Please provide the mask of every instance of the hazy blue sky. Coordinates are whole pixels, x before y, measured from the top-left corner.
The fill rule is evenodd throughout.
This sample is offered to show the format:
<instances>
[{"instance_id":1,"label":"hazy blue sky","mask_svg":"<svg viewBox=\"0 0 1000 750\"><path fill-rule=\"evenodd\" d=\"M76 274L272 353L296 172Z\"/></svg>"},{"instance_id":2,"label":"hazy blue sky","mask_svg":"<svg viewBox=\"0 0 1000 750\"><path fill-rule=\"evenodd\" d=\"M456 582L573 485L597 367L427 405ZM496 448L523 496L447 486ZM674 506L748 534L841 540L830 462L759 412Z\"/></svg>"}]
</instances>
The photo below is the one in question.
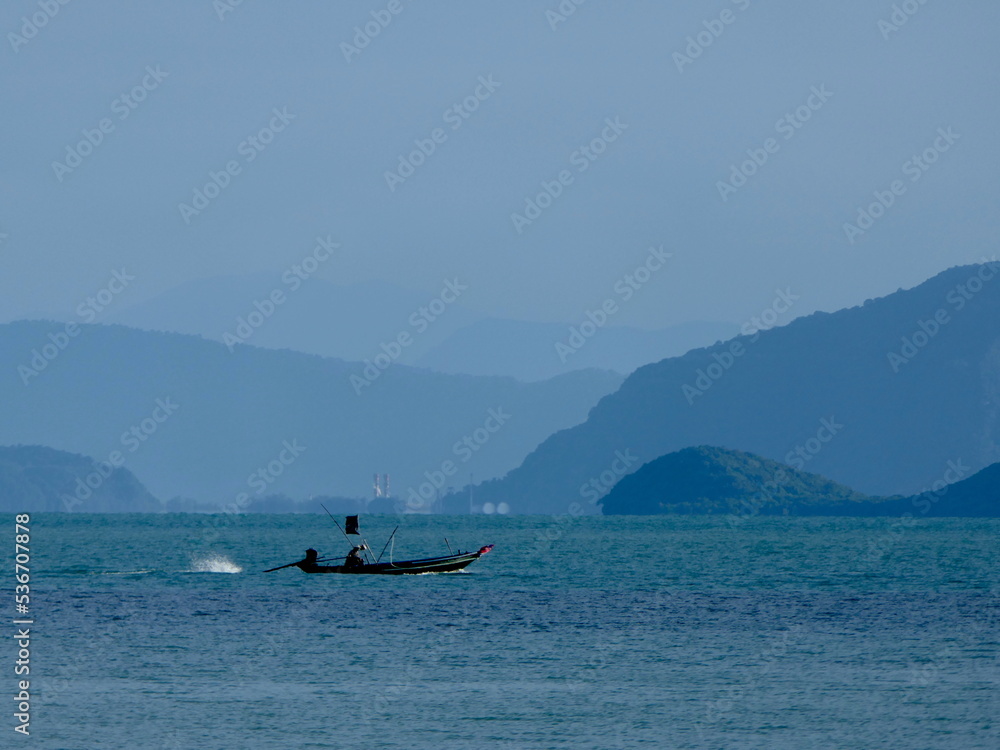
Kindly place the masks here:
<instances>
[{"instance_id":1,"label":"hazy blue sky","mask_svg":"<svg viewBox=\"0 0 1000 750\"><path fill-rule=\"evenodd\" d=\"M402 2L388 25L348 62L341 46L390 2L244 2L219 19L220 1L67 3L51 19L37 0L8 0L0 10L3 35L0 201L0 318L11 319L33 311L73 309L123 267L136 278L115 304L128 306L200 277L262 271L280 273L309 253L317 235L331 235L343 248L316 276L339 284L375 279L436 293L446 277L469 284L461 304L489 314L539 320L575 320L613 294L615 282L646 259L649 246L662 245L674 258L625 306L614 322L651 327L698 319L742 321L770 306L779 287L801 295L789 316L849 305L914 284L949 266L996 254L1000 5L993 2L903 2L917 11L897 31L878 26L895 12L889 0L835 2L585 2L552 29L559 2ZM843 226L896 180L906 189L867 233L851 245ZM185 221L178 206L234 159L241 170L202 213ZM565 169L573 182L520 234L510 217ZM437 127L446 136L413 175L390 191L385 175ZM778 149L724 201L717 184L772 137ZM114 127L71 173L53 167L104 118ZM272 122L274 108L295 116L251 162L246 140ZM584 172L575 151L603 133L617 136ZM776 123L809 101L813 88L826 91L796 130ZM676 58L701 31L712 43L680 70ZM938 139L937 161L921 172L906 163ZM466 120L446 111L476 92L484 98ZM133 110L118 98L145 81L149 90ZM23 19L47 19L32 37ZM628 127L620 132L606 129L608 117ZM942 141L939 127L959 136Z\"/></svg>"}]
</instances>

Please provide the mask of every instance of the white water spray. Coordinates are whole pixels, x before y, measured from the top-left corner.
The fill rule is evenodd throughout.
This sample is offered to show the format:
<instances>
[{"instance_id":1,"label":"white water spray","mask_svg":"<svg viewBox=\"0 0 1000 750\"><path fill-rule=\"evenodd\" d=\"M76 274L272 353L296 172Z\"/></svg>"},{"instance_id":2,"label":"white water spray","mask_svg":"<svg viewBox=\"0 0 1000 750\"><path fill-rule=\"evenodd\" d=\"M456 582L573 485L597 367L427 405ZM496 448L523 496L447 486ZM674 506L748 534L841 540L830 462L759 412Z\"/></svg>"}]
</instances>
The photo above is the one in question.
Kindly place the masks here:
<instances>
[{"instance_id":1,"label":"white water spray","mask_svg":"<svg viewBox=\"0 0 1000 750\"><path fill-rule=\"evenodd\" d=\"M192 564L192 572L203 573L223 573L232 574L239 573L243 571L242 567L234 563L226 556L217 554L212 554L194 558Z\"/></svg>"}]
</instances>

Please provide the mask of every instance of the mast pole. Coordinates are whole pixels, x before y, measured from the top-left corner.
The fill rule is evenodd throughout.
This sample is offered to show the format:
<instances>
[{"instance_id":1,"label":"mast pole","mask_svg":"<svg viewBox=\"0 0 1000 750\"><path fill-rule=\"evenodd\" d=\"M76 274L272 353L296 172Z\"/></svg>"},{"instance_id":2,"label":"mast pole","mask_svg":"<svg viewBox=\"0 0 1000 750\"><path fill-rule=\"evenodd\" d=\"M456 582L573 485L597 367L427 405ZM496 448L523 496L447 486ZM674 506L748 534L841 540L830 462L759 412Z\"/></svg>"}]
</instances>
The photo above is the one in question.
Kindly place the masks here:
<instances>
[{"instance_id":1,"label":"mast pole","mask_svg":"<svg viewBox=\"0 0 1000 750\"><path fill-rule=\"evenodd\" d=\"M375 562L373 554L372 554L366 539L363 536L362 539L364 546L364 551L366 555L373 563Z\"/></svg>"}]
</instances>

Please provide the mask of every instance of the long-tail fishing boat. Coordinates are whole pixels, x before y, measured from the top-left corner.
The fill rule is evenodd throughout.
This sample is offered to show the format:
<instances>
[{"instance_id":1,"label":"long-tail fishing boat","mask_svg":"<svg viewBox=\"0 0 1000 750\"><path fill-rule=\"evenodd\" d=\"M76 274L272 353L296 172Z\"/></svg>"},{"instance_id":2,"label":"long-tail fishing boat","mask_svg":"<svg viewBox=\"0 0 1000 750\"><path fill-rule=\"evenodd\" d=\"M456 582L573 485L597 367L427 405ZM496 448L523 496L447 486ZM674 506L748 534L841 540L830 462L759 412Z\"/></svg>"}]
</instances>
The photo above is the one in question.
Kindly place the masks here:
<instances>
[{"instance_id":1,"label":"long-tail fishing boat","mask_svg":"<svg viewBox=\"0 0 1000 750\"><path fill-rule=\"evenodd\" d=\"M460 550L444 556L401 561L394 561L390 550L389 562L380 562L393 539L398 526L393 531L377 559L372 556L367 542L362 538L361 544L355 545L348 555L339 557L320 557L315 549L307 549L305 559L263 571L267 573L296 566L305 573L371 574L391 575L452 572L461 570L492 550L494 545L487 545L474 552ZM358 516L347 516L345 525L346 530L333 518L349 542L351 534L360 536Z\"/></svg>"}]
</instances>

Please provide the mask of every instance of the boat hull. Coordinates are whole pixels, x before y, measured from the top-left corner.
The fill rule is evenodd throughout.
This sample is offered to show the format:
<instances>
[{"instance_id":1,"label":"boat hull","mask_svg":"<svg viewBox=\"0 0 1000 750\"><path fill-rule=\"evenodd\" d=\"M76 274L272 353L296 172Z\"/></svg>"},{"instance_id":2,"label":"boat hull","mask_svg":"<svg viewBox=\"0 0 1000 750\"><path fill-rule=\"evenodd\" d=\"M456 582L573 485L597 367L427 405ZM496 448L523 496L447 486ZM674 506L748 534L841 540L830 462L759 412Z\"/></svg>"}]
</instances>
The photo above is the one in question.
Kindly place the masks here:
<instances>
[{"instance_id":1,"label":"boat hull","mask_svg":"<svg viewBox=\"0 0 1000 750\"><path fill-rule=\"evenodd\" d=\"M353 567L337 566L309 565L301 562L297 567L307 573L314 574L324 574L328 573L357 575L358 574L370 574L393 575L452 572L462 570L485 553L481 551L469 553L417 560L367 564Z\"/></svg>"}]
</instances>

